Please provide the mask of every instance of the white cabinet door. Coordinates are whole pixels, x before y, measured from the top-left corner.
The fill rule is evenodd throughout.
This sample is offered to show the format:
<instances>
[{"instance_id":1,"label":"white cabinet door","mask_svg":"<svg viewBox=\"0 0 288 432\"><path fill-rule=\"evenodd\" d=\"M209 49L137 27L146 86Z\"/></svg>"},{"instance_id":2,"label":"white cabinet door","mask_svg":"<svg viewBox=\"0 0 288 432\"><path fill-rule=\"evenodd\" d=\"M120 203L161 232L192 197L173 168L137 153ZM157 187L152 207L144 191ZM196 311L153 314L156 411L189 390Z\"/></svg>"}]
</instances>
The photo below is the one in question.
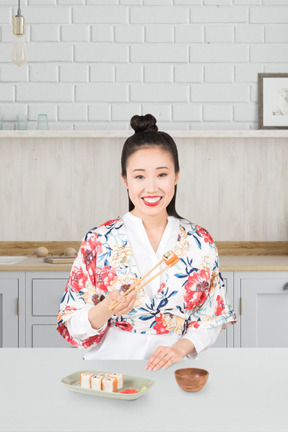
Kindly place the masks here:
<instances>
[{"instance_id":1,"label":"white cabinet door","mask_svg":"<svg viewBox=\"0 0 288 432\"><path fill-rule=\"evenodd\" d=\"M222 330L221 331L213 347L218 348L233 347L233 330L232 326L230 326L226 329ZM223 281L224 281L226 287L228 299L233 308L233 273L232 271L228 271L226 272L222 272Z\"/></svg>"},{"instance_id":2,"label":"white cabinet door","mask_svg":"<svg viewBox=\"0 0 288 432\"><path fill-rule=\"evenodd\" d=\"M67 341L63 339L56 329L57 325L57 317L61 299L62 298L69 275L69 272L26 272L26 346L39 348L46 347L67 347L65 348L73 347Z\"/></svg>"},{"instance_id":3,"label":"white cabinet door","mask_svg":"<svg viewBox=\"0 0 288 432\"><path fill-rule=\"evenodd\" d=\"M5 272L0 272L0 347L7 348L14 347L25 346L25 333L23 332L25 324L25 314L24 295L22 299L23 290L25 289L24 282L24 273L18 272ZM19 313L21 310L21 320Z\"/></svg>"},{"instance_id":4,"label":"white cabinet door","mask_svg":"<svg viewBox=\"0 0 288 432\"><path fill-rule=\"evenodd\" d=\"M235 346L246 347L275 347L279 348L284 347L288 348L288 289L285 289L288 281L288 272L274 271L269 272L236 272L234 281L235 291L234 295L238 300L238 315L240 319L240 325L234 333Z\"/></svg>"}]
</instances>

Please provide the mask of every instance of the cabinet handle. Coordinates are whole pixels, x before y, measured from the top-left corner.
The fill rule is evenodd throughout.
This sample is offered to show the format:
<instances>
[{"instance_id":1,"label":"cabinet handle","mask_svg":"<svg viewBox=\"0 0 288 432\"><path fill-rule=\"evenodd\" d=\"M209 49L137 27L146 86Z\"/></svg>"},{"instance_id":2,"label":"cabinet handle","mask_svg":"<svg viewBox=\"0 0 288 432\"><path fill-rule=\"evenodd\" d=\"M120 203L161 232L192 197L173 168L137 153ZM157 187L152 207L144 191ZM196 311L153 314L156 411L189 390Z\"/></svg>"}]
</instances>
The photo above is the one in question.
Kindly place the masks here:
<instances>
[{"instance_id":1,"label":"cabinet handle","mask_svg":"<svg viewBox=\"0 0 288 432\"><path fill-rule=\"evenodd\" d=\"M284 290L288 291L288 282L284 284L283 289Z\"/></svg>"}]
</instances>

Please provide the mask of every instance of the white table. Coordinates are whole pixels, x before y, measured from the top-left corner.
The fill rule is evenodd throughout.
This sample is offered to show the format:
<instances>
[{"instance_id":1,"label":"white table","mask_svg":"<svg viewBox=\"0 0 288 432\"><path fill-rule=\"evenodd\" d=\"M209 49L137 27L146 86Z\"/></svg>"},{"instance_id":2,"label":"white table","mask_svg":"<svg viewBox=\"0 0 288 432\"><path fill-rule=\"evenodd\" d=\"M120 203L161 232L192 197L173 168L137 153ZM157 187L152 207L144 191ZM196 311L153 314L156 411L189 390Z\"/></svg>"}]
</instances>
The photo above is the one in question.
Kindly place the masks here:
<instances>
[{"instance_id":1,"label":"white table","mask_svg":"<svg viewBox=\"0 0 288 432\"><path fill-rule=\"evenodd\" d=\"M181 431L194 432L288 432L288 349L219 349L213 348L201 354L197 360L188 360L172 365L169 369L155 372L148 372L145 368L146 361L82 361L83 350L73 349L16 349L0 349L0 431L59 432L115 432L176 432ZM122 372L125 374L153 378L155 382L154 386L142 397L134 401L125 401L91 396L69 391L60 381L65 375L85 369ZM199 367L207 369L210 373L207 385L198 393L183 392L178 386L174 378L174 370L180 367Z\"/></svg>"}]
</instances>

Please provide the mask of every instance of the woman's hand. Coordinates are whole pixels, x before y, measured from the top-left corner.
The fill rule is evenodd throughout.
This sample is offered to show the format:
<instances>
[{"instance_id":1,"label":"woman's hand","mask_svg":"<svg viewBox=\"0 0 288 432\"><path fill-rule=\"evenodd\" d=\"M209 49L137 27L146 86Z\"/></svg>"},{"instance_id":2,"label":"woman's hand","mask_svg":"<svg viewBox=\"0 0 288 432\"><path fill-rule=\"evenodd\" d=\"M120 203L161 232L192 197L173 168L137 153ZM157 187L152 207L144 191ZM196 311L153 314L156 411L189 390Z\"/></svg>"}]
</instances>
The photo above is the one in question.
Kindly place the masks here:
<instances>
[{"instance_id":1,"label":"woman's hand","mask_svg":"<svg viewBox=\"0 0 288 432\"><path fill-rule=\"evenodd\" d=\"M103 326L109 319L113 315L120 316L129 312L133 309L136 298L137 293L132 291L127 296L123 296L118 290L114 290L109 293L104 299L88 311L88 318L90 323L93 328L97 330ZM116 301L120 301L120 304L112 310L109 310L110 305Z\"/></svg>"},{"instance_id":2,"label":"woman's hand","mask_svg":"<svg viewBox=\"0 0 288 432\"><path fill-rule=\"evenodd\" d=\"M152 355L149 360L146 366L146 369L156 371L160 369L166 369L174 363L182 360L185 356L193 351L195 347L191 341L184 337L171 347L163 346L159 346Z\"/></svg>"},{"instance_id":3,"label":"woman's hand","mask_svg":"<svg viewBox=\"0 0 288 432\"><path fill-rule=\"evenodd\" d=\"M183 359L184 356L182 355L180 351L179 351L173 347L161 346L159 346L152 355L149 360L146 366L146 369L155 371L161 369L166 369L174 363Z\"/></svg>"},{"instance_id":4,"label":"woman's hand","mask_svg":"<svg viewBox=\"0 0 288 432\"><path fill-rule=\"evenodd\" d=\"M136 298L137 293L134 291L130 292L127 296L122 295L118 290L116 290L109 293L105 300L107 300L108 307L116 301L120 302L120 304L115 307L111 312L111 315L115 314L115 315L119 317L122 315L126 314L132 310L133 309Z\"/></svg>"}]
</instances>

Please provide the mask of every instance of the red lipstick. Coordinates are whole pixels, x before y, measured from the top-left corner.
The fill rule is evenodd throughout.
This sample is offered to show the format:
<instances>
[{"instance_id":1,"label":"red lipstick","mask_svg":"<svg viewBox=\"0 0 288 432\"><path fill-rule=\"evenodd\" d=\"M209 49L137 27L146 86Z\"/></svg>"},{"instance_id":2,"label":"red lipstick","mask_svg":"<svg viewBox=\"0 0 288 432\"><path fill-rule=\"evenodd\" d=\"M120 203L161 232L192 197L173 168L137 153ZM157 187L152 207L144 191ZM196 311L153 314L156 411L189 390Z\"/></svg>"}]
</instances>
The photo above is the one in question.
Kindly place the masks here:
<instances>
[{"instance_id":1,"label":"red lipstick","mask_svg":"<svg viewBox=\"0 0 288 432\"><path fill-rule=\"evenodd\" d=\"M152 207L157 206L160 202L162 198L161 196L146 196L142 198L143 201L146 206L150 206Z\"/></svg>"}]
</instances>

